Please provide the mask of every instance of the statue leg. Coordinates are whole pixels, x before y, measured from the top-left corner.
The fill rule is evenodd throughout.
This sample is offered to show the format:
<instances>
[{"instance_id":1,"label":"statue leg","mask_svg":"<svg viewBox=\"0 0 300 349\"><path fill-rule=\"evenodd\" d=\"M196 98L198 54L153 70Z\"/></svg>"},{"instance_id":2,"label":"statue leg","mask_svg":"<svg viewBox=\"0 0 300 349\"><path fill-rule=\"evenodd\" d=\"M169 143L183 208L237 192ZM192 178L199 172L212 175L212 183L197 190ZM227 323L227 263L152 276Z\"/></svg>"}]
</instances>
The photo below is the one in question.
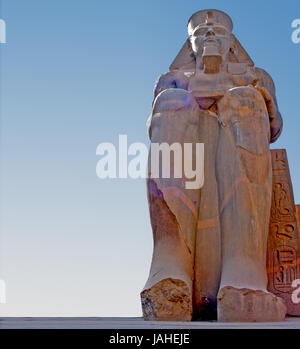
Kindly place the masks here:
<instances>
[{"instance_id":1,"label":"statue leg","mask_svg":"<svg viewBox=\"0 0 300 349\"><path fill-rule=\"evenodd\" d=\"M264 100L258 91L251 87L237 87L229 90L218 104L219 119L221 123L217 157L217 175L219 195L219 205L221 226L222 264L220 289L218 293L218 321L281 321L285 318L286 308L283 300L267 292L266 252L271 202L272 179L271 160L269 146L269 126L268 115Z\"/></svg>"},{"instance_id":2,"label":"statue leg","mask_svg":"<svg viewBox=\"0 0 300 349\"><path fill-rule=\"evenodd\" d=\"M193 273L195 234L197 224L200 189L185 189L186 178L173 178L174 164L173 158L171 155L171 178L147 178L149 208L154 240L154 248L149 278L141 294L143 314L146 320L190 321L192 316ZM199 109L197 104L187 91L179 89L169 89L162 92L155 100L150 128L151 143L166 143L170 145L177 143L181 144L183 149L183 143L199 143ZM148 170L151 171L151 163Z\"/></svg>"}]
</instances>

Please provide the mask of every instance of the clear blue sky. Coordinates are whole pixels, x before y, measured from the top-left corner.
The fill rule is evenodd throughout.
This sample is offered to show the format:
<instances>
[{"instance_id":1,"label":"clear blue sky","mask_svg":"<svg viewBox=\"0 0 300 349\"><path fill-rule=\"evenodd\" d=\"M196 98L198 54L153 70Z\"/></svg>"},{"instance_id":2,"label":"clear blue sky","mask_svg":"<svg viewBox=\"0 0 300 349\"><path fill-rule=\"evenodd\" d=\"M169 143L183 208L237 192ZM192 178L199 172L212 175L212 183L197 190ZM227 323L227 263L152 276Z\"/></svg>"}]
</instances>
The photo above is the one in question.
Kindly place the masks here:
<instances>
[{"instance_id":1,"label":"clear blue sky","mask_svg":"<svg viewBox=\"0 0 300 349\"><path fill-rule=\"evenodd\" d=\"M233 19L235 33L256 64L270 73L276 83L278 103L284 120L284 133L274 147L287 149L289 158L296 202L300 203L300 164L299 159L300 137L300 91L299 78L300 46L291 42L291 20L300 17L300 0L247 1L146 0L110 1L88 0L1 0L1 16L7 23L7 44L1 46L1 192L0 277L7 283L7 305L0 305L0 316L141 316L139 295L148 275L152 252L152 235L148 213L144 180L115 180L101 181L95 174L97 145L101 142L117 142L119 134L128 134L129 142L148 142L145 123L151 109L153 84L158 76L166 71L187 37L186 24L189 17L196 11L207 8L216 8L227 12Z\"/></svg>"}]
</instances>

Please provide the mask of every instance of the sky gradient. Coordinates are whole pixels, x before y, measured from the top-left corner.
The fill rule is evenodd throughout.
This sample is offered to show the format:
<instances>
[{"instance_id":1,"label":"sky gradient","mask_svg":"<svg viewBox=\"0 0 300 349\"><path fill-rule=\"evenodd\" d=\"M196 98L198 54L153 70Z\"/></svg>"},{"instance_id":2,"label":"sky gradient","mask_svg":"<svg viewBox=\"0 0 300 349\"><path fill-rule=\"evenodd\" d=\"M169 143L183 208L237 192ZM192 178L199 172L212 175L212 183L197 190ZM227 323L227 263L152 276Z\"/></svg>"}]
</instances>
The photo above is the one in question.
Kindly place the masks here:
<instances>
[{"instance_id":1,"label":"sky gradient","mask_svg":"<svg viewBox=\"0 0 300 349\"><path fill-rule=\"evenodd\" d=\"M266 70L273 78L276 86L278 104L284 120L283 134L272 148L287 148L296 202L300 204L300 164L299 159L300 95L299 80L300 45L291 41L293 19L300 18L300 4L299 0L271 1L253 0L249 2L228 1L130 0L126 1L62 0L1 0L1 17L7 23L7 44L1 45L1 137L0 278L5 280L7 287L7 304L0 306L0 316L141 316L139 294L148 276L153 246L146 194L145 181L128 179L100 180L96 175L96 146L102 142L118 143L118 134L128 134L128 142L148 142L145 124L151 110L154 83L158 76L165 72L187 38L187 21L194 12L208 8L223 10L231 16L234 24L234 32L257 66Z\"/></svg>"}]
</instances>

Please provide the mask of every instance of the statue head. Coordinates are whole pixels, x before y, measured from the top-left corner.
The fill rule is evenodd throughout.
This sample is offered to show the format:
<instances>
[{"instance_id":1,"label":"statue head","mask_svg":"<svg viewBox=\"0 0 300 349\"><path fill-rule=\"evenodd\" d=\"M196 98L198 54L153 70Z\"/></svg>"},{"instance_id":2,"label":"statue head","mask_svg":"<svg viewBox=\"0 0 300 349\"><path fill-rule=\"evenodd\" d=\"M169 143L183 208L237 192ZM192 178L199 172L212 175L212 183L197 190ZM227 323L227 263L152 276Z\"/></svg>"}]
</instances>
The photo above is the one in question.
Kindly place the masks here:
<instances>
[{"instance_id":1,"label":"statue head","mask_svg":"<svg viewBox=\"0 0 300 349\"><path fill-rule=\"evenodd\" d=\"M232 33L233 25L231 18L223 12L218 10L211 9L209 10L201 10L192 15L188 22L188 32L189 36L184 45L174 60L170 67L170 70L187 69L193 69L198 61L200 64L216 66L222 63L220 62L243 63L251 66L255 65L252 60L236 38Z\"/></svg>"},{"instance_id":2,"label":"statue head","mask_svg":"<svg viewBox=\"0 0 300 349\"><path fill-rule=\"evenodd\" d=\"M188 22L188 32L192 50L196 56L209 57L222 57L224 60L230 49L231 45L231 34L233 26L232 22L229 16L222 12L217 10L204 10L196 13L192 16Z\"/></svg>"}]
</instances>

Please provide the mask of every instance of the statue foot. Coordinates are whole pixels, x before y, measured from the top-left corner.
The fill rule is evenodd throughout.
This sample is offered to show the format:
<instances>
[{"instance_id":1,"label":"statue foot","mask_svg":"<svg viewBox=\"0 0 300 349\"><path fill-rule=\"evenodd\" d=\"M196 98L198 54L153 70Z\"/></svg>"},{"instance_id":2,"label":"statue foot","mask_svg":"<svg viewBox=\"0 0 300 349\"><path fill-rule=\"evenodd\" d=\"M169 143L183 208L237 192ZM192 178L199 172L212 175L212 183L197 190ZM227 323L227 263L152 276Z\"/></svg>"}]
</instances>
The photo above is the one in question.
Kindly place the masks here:
<instances>
[{"instance_id":1,"label":"statue foot","mask_svg":"<svg viewBox=\"0 0 300 349\"><path fill-rule=\"evenodd\" d=\"M284 321L287 309L284 300L270 293L259 290L255 290L244 288L240 289L229 286L223 288L218 292L217 301L218 321L225 322L269 322Z\"/></svg>"},{"instance_id":2,"label":"statue foot","mask_svg":"<svg viewBox=\"0 0 300 349\"><path fill-rule=\"evenodd\" d=\"M150 288L141 292L141 298L143 314L145 320L168 321L191 321L192 317L192 295L186 283L178 279L167 278L160 281Z\"/></svg>"}]
</instances>

